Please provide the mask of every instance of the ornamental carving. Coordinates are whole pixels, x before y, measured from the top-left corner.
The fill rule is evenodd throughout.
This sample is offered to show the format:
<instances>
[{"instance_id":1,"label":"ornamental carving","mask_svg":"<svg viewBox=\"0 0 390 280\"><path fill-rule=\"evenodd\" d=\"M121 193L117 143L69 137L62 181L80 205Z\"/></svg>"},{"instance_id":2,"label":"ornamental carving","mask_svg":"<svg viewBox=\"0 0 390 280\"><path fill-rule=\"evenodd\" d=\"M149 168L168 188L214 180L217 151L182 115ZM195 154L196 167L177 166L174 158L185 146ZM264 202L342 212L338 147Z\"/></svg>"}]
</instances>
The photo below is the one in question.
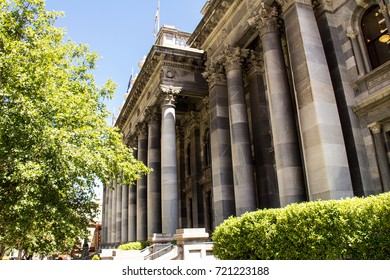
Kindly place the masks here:
<instances>
[{"instance_id":1,"label":"ornamental carving","mask_svg":"<svg viewBox=\"0 0 390 280\"><path fill-rule=\"evenodd\" d=\"M249 50L238 48L240 47L227 47L224 52L225 57L224 64L227 73L228 72L234 70L241 69L244 59L248 56L249 52Z\"/></svg>"},{"instance_id":2,"label":"ornamental carving","mask_svg":"<svg viewBox=\"0 0 390 280\"><path fill-rule=\"evenodd\" d=\"M247 68L250 70L255 69L261 72L264 72L264 62L261 53L251 50L249 53L249 55L247 61Z\"/></svg>"},{"instance_id":3,"label":"ornamental carving","mask_svg":"<svg viewBox=\"0 0 390 280\"><path fill-rule=\"evenodd\" d=\"M273 7L267 5L263 2L264 3L261 3L260 9L258 12L254 12L253 17L248 20L248 24L251 26L255 26L257 29L261 37L265 34L269 32L276 32L278 29L278 20L279 14L277 9L275 6L271 6Z\"/></svg>"},{"instance_id":4,"label":"ornamental carving","mask_svg":"<svg viewBox=\"0 0 390 280\"><path fill-rule=\"evenodd\" d=\"M161 118L161 111L159 107L157 106L148 106L145 110L145 121L151 124L159 123Z\"/></svg>"},{"instance_id":5,"label":"ornamental carving","mask_svg":"<svg viewBox=\"0 0 390 280\"><path fill-rule=\"evenodd\" d=\"M162 99L162 106L175 106L176 102L176 97L181 91L181 87L175 87L171 86L161 85L160 90L161 88L161 95L160 95Z\"/></svg>"},{"instance_id":6,"label":"ornamental carving","mask_svg":"<svg viewBox=\"0 0 390 280\"><path fill-rule=\"evenodd\" d=\"M136 125L136 132L139 138L145 138L147 135L148 130L147 128L147 124L145 122L141 122Z\"/></svg>"},{"instance_id":7,"label":"ornamental carving","mask_svg":"<svg viewBox=\"0 0 390 280\"><path fill-rule=\"evenodd\" d=\"M374 123L369 125L368 127L373 134L380 134L382 131L382 127L380 123L376 122Z\"/></svg>"},{"instance_id":8,"label":"ornamental carving","mask_svg":"<svg viewBox=\"0 0 390 280\"><path fill-rule=\"evenodd\" d=\"M209 87L213 87L215 84L226 85L226 77L222 64L218 62L211 62L208 67L207 67L205 72L202 73L202 75L207 81L209 85Z\"/></svg>"}]
</instances>

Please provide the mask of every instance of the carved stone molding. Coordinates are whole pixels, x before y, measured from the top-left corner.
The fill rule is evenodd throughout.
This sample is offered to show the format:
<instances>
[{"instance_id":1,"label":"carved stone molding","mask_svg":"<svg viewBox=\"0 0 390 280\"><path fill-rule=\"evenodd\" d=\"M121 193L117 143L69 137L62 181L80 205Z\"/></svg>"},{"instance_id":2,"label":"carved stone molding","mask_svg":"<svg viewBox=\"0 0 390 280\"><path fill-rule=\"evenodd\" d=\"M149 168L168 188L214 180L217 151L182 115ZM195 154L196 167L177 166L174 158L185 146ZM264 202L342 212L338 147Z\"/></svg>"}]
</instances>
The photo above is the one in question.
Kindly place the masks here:
<instances>
[{"instance_id":1,"label":"carved stone molding","mask_svg":"<svg viewBox=\"0 0 390 280\"><path fill-rule=\"evenodd\" d=\"M248 20L248 24L251 26L255 26L259 33L261 38L265 33L270 32L276 32L278 29L278 19L279 15L276 7L272 5L272 7L267 5L263 2L260 7L259 11L254 13L253 17Z\"/></svg>"}]
</instances>

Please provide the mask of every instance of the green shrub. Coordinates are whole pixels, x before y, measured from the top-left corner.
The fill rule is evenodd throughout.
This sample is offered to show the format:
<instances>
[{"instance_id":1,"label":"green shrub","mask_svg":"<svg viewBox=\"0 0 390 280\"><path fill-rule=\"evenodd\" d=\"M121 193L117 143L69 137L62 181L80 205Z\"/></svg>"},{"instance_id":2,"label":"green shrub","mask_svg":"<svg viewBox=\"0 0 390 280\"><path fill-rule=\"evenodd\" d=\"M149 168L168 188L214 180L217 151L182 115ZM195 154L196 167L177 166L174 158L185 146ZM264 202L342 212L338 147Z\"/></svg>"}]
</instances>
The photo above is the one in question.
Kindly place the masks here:
<instances>
[{"instance_id":1,"label":"green shrub","mask_svg":"<svg viewBox=\"0 0 390 280\"><path fill-rule=\"evenodd\" d=\"M118 245L118 249L123 250L141 250L149 246L149 243L147 242L132 242L124 244L123 244L119 246Z\"/></svg>"},{"instance_id":2,"label":"green shrub","mask_svg":"<svg viewBox=\"0 0 390 280\"><path fill-rule=\"evenodd\" d=\"M341 200L322 201L293 204L281 209L273 209L261 210L245 214L240 217L232 217L216 228L213 237L214 244L213 251L216 257L220 259L335 259L390 259L390 192L381 195L364 198L356 198Z\"/></svg>"},{"instance_id":3,"label":"green shrub","mask_svg":"<svg viewBox=\"0 0 390 280\"><path fill-rule=\"evenodd\" d=\"M92 260L101 260L100 256L96 254L96 256L95 254L92 258Z\"/></svg>"}]
</instances>

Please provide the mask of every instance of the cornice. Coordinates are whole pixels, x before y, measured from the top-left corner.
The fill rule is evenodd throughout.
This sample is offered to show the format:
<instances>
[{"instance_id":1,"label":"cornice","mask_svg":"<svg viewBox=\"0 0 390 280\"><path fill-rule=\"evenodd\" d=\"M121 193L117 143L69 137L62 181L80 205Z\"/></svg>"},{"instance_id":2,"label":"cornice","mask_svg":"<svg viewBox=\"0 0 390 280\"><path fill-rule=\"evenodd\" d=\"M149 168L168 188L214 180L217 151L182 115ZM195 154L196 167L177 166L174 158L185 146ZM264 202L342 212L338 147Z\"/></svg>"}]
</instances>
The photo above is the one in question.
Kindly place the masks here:
<instances>
[{"instance_id":1,"label":"cornice","mask_svg":"<svg viewBox=\"0 0 390 280\"><path fill-rule=\"evenodd\" d=\"M154 45L149 53L141 70L130 92L116 121L115 126L122 130L126 122L141 96L150 80L150 79L157 70L159 62L163 66L172 66L172 67L185 69L189 71L197 71L202 72L204 68L203 66L204 60L203 51L191 48L175 48L164 46Z\"/></svg>"}]
</instances>

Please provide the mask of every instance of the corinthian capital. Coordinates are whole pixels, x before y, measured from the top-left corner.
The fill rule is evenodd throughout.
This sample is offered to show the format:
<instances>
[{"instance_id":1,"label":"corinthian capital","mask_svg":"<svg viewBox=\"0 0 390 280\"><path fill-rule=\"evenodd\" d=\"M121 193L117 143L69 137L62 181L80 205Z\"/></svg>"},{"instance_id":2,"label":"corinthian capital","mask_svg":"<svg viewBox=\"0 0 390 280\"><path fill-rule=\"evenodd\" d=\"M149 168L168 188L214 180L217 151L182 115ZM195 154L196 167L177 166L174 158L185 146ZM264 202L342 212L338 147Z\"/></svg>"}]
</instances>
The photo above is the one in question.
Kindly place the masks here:
<instances>
[{"instance_id":1,"label":"corinthian capital","mask_svg":"<svg viewBox=\"0 0 390 280\"><path fill-rule=\"evenodd\" d=\"M242 63L244 59L248 56L249 52L249 50L238 48L240 47L227 47L224 52L225 58L224 65L227 72L233 70L239 69L242 67Z\"/></svg>"},{"instance_id":2,"label":"corinthian capital","mask_svg":"<svg viewBox=\"0 0 390 280\"><path fill-rule=\"evenodd\" d=\"M145 138L147 135L147 124L145 122L141 122L136 125L136 132L139 138Z\"/></svg>"},{"instance_id":3,"label":"corinthian capital","mask_svg":"<svg viewBox=\"0 0 390 280\"><path fill-rule=\"evenodd\" d=\"M204 73L202 73L203 77L207 80L208 83L210 88L214 86L216 84L225 85L226 83L226 76L223 70L224 70L222 64L223 63L212 61L209 65Z\"/></svg>"},{"instance_id":4,"label":"corinthian capital","mask_svg":"<svg viewBox=\"0 0 390 280\"><path fill-rule=\"evenodd\" d=\"M161 97L162 106L175 106L176 102L176 97L181 91L181 87L175 87L171 86L161 85L160 90L161 88L160 99Z\"/></svg>"},{"instance_id":5,"label":"corinthian capital","mask_svg":"<svg viewBox=\"0 0 390 280\"><path fill-rule=\"evenodd\" d=\"M253 17L248 20L249 25L251 26L255 26L257 29L261 37L266 33L270 32L274 32L278 30L278 12L276 7L272 5L272 7L267 5L263 2L261 6L259 11L254 13Z\"/></svg>"}]
</instances>

